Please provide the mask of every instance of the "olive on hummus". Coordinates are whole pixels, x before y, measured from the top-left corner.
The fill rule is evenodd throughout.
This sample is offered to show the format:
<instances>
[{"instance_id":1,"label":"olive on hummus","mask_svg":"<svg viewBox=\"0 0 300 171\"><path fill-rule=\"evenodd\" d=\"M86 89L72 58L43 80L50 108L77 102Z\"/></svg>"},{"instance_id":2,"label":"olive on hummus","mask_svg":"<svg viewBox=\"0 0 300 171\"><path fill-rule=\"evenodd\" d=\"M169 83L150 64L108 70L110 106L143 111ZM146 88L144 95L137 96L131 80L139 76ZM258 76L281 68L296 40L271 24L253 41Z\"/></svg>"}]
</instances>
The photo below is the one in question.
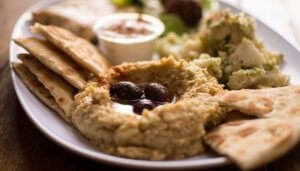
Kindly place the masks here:
<instances>
[{"instance_id":1,"label":"olive on hummus","mask_svg":"<svg viewBox=\"0 0 300 171\"><path fill-rule=\"evenodd\" d=\"M205 133L204 125L211 124L215 124L221 121L225 112L214 95L222 89L215 79L204 70L194 65L190 65L183 61L177 61L173 57L168 58L164 58L159 61L154 61L131 63L127 63L113 67L106 78L97 82L90 82L83 92L76 95L74 109L72 113L72 120L75 127L93 143L103 151L112 154L130 158L156 160L171 159L179 159L196 155L204 151L204 147L202 143L202 138ZM120 83L120 81L129 81L135 84L140 84L154 82L163 85L168 89L169 93L177 97L175 102L159 106L153 109L144 109L140 115L120 112L113 108L113 103L110 91L110 86ZM140 93L135 94L140 96Z\"/></svg>"},{"instance_id":2,"label":"olive on hummus","mask_svg":"<svg viewBox=\"0 0 300 171\"><path fill-rule=\"evenodd\" d=\"M120 105L132 105L133 107L133 111L138 114L141 114L145 108L146 109L151 110L158 106L166 104L174 101L175 97L170 94L169 95L168 89L164 86L158 83L152 83L142 84L138 85L132 82L128 81L121 81L119 82L114 84L110 86L110 94L112 98L112 100L119 104Z\"/></svg>"}]
</instances>

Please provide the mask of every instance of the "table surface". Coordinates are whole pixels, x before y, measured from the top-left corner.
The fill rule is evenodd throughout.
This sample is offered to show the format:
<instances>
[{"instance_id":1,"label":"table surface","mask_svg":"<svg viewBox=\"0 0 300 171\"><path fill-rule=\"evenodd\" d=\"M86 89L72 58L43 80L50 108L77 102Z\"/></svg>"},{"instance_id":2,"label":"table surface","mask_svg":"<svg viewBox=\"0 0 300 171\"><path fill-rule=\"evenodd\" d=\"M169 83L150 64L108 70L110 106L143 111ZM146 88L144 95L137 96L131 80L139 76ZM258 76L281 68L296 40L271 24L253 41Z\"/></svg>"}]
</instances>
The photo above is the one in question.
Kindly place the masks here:
<instances>
[{"instance_id":1,"label":"table surface","mask_svg":"<svg viewBox=\"0 0 300 171\"><path fill-rule=\"evenodd\" d=\"M8 47L11 31L15 22L25 9L39 1L37 0L0 0L0 91L0 171L13 170L31 171L40 170L46 171L59 170L93 170L97 169L110 170L116 169L123 170L129 170L124 168L118 168L115 166L98 163L83 158L67 151L61 147L55 144L47 138L33 125L24 112L19 103L13 89L7 61L8 53ZM300 0L225 0L241 8L247 10L255 16L262 19L283 35L296 46L300 48L300 35L297 30L300 30L300 21L298 17L300 13L298 9L300 5ZM284 170L295 171L300 169L300 145L285 156L265 167L257 170L260 171L280 171ZM215 169L209 169L212 171L224 170L229 171L239 171L233 166L226 166L226 167Z\"/></svg>"}]
</instances>

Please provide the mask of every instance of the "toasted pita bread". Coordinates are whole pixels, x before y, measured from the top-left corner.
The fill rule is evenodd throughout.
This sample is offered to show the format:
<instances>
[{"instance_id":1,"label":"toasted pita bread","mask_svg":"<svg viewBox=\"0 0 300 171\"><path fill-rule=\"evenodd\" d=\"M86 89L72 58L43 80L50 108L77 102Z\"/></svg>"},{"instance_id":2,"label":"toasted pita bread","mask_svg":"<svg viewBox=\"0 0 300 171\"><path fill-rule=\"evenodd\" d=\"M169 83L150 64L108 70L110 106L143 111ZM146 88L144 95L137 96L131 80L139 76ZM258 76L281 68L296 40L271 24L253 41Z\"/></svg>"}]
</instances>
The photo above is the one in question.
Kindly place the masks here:
<instances>
[{"instance_id":1,"label":"toasted pita bread","mask_svg":"<svg viewBox=\"0 0 300 171\"><path fill-rule=\"evenodd\" d=\"M109 63L108 62L98 51L93 45L86 40L81 38L66 30L65 29L54 26L46 26L36 23L32 28L33 32L39 33L40 34L44 36L48 41L52 42L55 46L63 51L67 54L71 56L75 61L83 67L97 75L97 76L102 77L109 67Z\"/></svg>"},{"instance_id":2,"label":"toasted pita bread","mask_svg":"<svg viewBox=\"0 0 300 171\"><path fill-rule=\"evenodd\" d=\"M221 104L235 110L239 111L243 113L261 118L266 117L300 117L300 86L286 86L288 87L274 88L270 88L255 90L248 90L230 91L223 93L220 97Z\"/></svg>"},{"instance_id":3,"label":"toasted pita bread","mask_svg":"<svg viewBox=\"0 0 300 171\"><path fill-rule=\"evenodd\" d=\"M67 121L69 121L65 116L64 112L63 111L58 105L55 100L50 93L37 79L26 67L24 64L12 63L12 65L16 72L30 91L35 95L45 104L51 109L57 112L61 117Z\"/></svg>"},{"instance_id":4,"label":"toasted pita bread","mask_svg":"<svg viewBox=\"0 0 300 171\"><path fill-rule=\"evenodd\" d=\"M68 119L66 120L70 120L70 114L71 108L73 104L73 97L75 93L75 92L74 88L65 81L62 79L57 75L43 66L38 60L33 57L29 55L23 54L22 54L17 57L24 63L24 64L37 78L49 91L50 93L54 98L56 102L64 112L67 115L64 117Z\"/></svg>"},{"instance_id":5,"label":"toasted pita bread","mask_svg":"<svg viewBox=\"0 0 300 171\"><path fill-rule=\"evenodd\" d=\"M48 42L43 40L41 40L34 38L27 38L23 39L16 39L15 41L16 43L24 48L42 63L57 74L61 76L71 84L75 87L79 89L83 89L85 87L86 83L86 79L83 73L82 71L81 73L82 68L81 68L68 57L68 56L61 53L56 49Z\"/></svg>"},{"instance_id":6,"label":"toasted pita bread","mask_svg":"<svg viewBox=\"0 0 300 171\"><path fill-rule=\"evenodd\" d=\"M280 157L290 150L298 143L300 130L299 128L300 124L300 120L298 119L294 120L288 119L270 118L265 119L247 120L234 121L226 123L218 127L211 132L206 135L204 139L206 143L216 151L221 154L225 155L232 159L241 169L246 170L250 170L264 165Z\"/></svg>"}]
</instances>

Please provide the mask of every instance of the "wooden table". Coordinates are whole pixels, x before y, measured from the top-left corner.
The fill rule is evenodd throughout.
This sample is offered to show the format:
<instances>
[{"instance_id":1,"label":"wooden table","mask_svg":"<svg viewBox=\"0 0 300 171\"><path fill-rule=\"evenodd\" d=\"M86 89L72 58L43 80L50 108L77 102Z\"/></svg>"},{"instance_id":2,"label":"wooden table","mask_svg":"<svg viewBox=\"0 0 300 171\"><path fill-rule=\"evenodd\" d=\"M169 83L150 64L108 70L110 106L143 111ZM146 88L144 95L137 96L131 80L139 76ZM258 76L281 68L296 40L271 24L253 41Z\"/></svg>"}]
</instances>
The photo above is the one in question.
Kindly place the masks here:
<instances>
[{"instance_id":1,"label":"wooden table","mask_svg":"<svg viewBox=\"0 0 300 171\"><path fill-rule=\"evenodd\" d=\"M39 0L0 0L0 76L0 171L14 171L12 170L29 171L41 170L43 171L62 170L66 171L70 170L114 170L112 169L127 170L124 168L118 168L115 166L98 163L83 158L67 151L55 144L47 138L33 125L24 112L18 101L12 85L9 68L7 63L9 38L13 26L17 18L25 9ZM283 18L287 15L278 16L278 20L274 21L272 14L279 14L278 9L273 9L275 13L268 12L269 15L262 15L269 23L275 23L276 29L287 37L296 45L299 40L297 29L299 22L296 21L298 17ZM262 0L228 0L243 8L247 8L253 11L258 11L263 12L268 4L277 4L277 7L288 8L292 8L295 10L287 10L291 14L296 14L298 9L293 7L293 3L300 4L295 0L266 0L258 7L254 2L261 4ZM284 170L295 171L300 169L300 145L286 156L279 160L259 170L264 171L280 171ZM223 170L230 171L238 171L234 166L227 166L227 167L216 169L209 169L213 171ZM278 5L284 2L284 6ZM287 27L286 22L290 23Z\"/></svg>"}]
</instances>

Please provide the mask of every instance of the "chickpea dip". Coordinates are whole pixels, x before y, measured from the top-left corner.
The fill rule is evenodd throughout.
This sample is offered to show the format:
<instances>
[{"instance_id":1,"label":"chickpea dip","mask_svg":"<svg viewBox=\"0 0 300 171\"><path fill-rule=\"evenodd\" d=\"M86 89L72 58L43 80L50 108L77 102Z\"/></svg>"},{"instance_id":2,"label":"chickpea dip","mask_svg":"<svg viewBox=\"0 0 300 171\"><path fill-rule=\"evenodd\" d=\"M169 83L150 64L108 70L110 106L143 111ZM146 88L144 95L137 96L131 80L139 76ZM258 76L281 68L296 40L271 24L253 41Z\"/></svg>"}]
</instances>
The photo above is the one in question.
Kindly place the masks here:
<instances>
[{"instance_id":1,"label":"chickpea dip","mask_svg":"<svg viewBox=\"0 0 300 171\"><path fill-rule=\"evenodd\" d=\"M116 65L125 62L131 62L151 60L155 49L155 40L164 32L165 28L163 23L157 18L152 16L144 15L136 13L120 13L103 17L95 24L94 29L97 34L100 43L99 46L100 50L109 58L112 63Z\"/></svg>"}]
</instances>

